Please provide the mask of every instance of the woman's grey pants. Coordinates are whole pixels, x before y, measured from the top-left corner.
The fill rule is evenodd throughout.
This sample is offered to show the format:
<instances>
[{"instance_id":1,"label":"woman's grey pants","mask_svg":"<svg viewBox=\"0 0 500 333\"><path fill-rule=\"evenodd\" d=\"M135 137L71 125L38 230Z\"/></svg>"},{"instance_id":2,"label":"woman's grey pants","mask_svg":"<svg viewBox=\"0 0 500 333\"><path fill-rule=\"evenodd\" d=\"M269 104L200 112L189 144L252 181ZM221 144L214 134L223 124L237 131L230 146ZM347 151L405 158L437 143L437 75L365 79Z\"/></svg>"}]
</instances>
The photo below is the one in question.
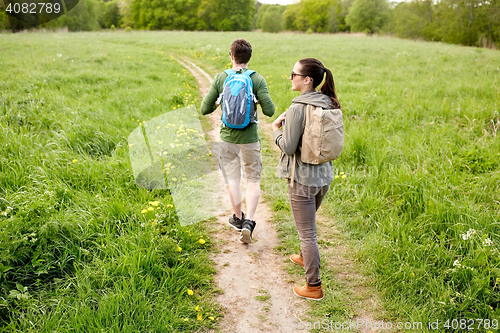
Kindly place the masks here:
<instances>
[{"instance_id":1,"label":"woman's grey pants","mask_svg":"<svg viewBox=\"0 0 500 333\"><path fill-rule=\"evenodd\" d=\"M293 215L301 242L301 253L303 258L306 278L307 283L311 286L317 286L321 284L321 279L319 278L320 256L317 241L316 216L316 212L320 205L330 186L329 184L322 187L306 186L300 184L294 181L294 186L290 188L290 180L288 180L289 199Z\"/></svg>"}]
</instances>

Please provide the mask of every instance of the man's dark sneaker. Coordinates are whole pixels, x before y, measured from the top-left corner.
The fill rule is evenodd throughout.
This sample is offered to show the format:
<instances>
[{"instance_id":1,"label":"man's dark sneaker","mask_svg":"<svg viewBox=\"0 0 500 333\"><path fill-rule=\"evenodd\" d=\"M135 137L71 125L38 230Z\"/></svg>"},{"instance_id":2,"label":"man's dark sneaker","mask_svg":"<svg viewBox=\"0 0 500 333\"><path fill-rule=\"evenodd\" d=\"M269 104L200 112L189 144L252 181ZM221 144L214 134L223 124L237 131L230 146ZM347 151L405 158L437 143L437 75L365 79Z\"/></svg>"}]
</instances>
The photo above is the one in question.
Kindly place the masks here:
<instances>
[{"instance_id":1,"label":"man's dark sneaker","mask_svg":"<svg viewBox=\"0 0 500 333\"><path fill-rule=\"evenodd\" d=\"M240 241L246 244L248 244L252 242L252 235L254 228L255 230L256 223L255 221L247 219L246 218L243 222L240 238Z\"/></svg>"},{"instance_id":2,"label":"man's dark sneaker","mask_svg":"<svg viewBox=\"0 0 500 333\"><path fill-rule=\"evenodd\" d=\"M235 216L237 215L233 214L229 219L228 224L238 231L241 231L245 217L244 213L242 211L242 217L241 219Z\"/></svg>"}]
</instances>

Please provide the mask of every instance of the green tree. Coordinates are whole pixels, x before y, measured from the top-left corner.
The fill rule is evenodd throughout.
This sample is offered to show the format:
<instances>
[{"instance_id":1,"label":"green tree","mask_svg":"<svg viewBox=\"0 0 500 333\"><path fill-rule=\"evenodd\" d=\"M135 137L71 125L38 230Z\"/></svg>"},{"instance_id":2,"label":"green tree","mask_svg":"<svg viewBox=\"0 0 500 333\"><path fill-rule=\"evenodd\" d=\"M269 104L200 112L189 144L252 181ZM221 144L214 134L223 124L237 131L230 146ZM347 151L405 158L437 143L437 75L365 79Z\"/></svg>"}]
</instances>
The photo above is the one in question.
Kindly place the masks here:
<instances>
[{"instance_id":1,"label":"green tree","mask_svg":"<svg viewBox=\"0 0 500 333\"><path fill-rule=\"evenodd\" d=\"M120 19L121 22L120 27L132 27L134 26L134 22L132 16L132 0L118 0L117 2L119 9L119 13L121 20Z\"/></svg>"},{"instance_id":2,"label":"green tree","mask_svg":"<svg viewBox=\"0 0 500 333\"><path fill-rule=\"evenodd\" d=\"M132 5L132 17L135 29L141 29L158 30L162 29L171 30L194 30L198 28L199 24L199 16L200 0L149 0L133 0Z\"/></svg>"},{"instance_id":3,"label":"green tree","mask_svg":"<svg viewBox=\"0 0 500 333\"><path fill-rule=\"evenodd\" d=\"M93 0L80 0L78 4L71 10L67 14L63 15L55 20L47 23L43 27L67 27L69 31L88 31L99 30L100 26L98 20L98 3Z\"/></svg>"},{"instance_id":4,"label":"green tree","mask_svg":"<svg viewBox=\"0 0 500 333\"><path fill-rule=\"evenodd\" d=\"M328 31L329 23L329 8L334 6L337 3L333 0L303 0L303 6L301 10L301 14L307 19L308 24L308 28L310 28L316 32L323 32Z\"/></svg>"},{"instance_id":5,"label":"green tree","mask_svg":"<svg viewBox=\"0 0 500 333\"><path fill-rule=\"evenodd\" d=\"M354 0L341 0L340 5L339 3L340 8L338 13L337 14L337 24L339 31L350 31L350 27L346 22L346 16L348 15L350 7L351 7Z\"/></svg>"},{"instance_id":6,"label":"green tree","mask_svg":"<svg viewBox=\"0 0 500 333\"><path fill-rule=\"evenodd\" d=\"M500 48L500 1L491 1L488 5L482 6L480 9L482 19L480 21L481 33L479 46L483 46L493 48Z\"/></svg>"},{"instance_id":7,"label":"green tree","mask_svg":"<svg viewBox=\"0 0 500 333\"><path fill-rule=\"evenodd\" d=\"M262 27L262 20L265 13L267 13L268 9L272 7L272 5L267 4L264 4L260 5L257 11L257 17L255 25L256 30L257 29L261 29Z\"/></svg>"},{"instance_id":8,"label":"green tree","mask_svg":"<svg viewBox=\"0 0 500 333\"><path fill-rule=\"evenodd\" d=\"M282 31L284 27L284 17L283 13L286 6L272 6L263 14L261 24L262 31L267 32L276 33Z\"/></svg>"},{"instance_id":9,"label":"green tree","mask_svg":"<svg viewBox=\"0 0 500 333\"><path fill-rule=\"evenodd\" d=\"M255 0L214 0L215 2L216 13L217 29L227 31L247 31L252 28L255 6Z\"/></svg>"},{"instance_id":10,"label":"green tree","mask_svg":"<svg viewBox=\"0 0 500 333\"><path fill-rule=\"evenodd\" d=\"M284 14L285 25L285 29L288 30L295 31L300 30L297 25L297 20L300 14L301 7L301 3L299 3L295 4L287 5Z\"/></svg>"},{"instance_id":11,"label":"green tree","mask_svg":"<svg viewBox=\"0 0 500 333\"><path fill-rule=\"evenodd\" d=\"M109 2L99 1L97 7L98 15L98 21L101 28L110 28L113 24L115 27L121 25L121 17L119 11L118 0L108 1Z\"/></svg>"},{"instance_id":12,"label":"green tree","mask_svg":"<svg viewBox=\"0 0 500 333\"><path fill-rule=\"evenodd\" d=\"M10 29L10 25L7 14L6 15L5 7L4 7L2 2L0 2L0 31Z\"/></svg>"},{"instance_id":13,"label":"green tree","mask_svg":"<svg viewBox=\"0 0 500 333\"><path fill-rule=\"evenodd\" d=\"M346 17L346 23L351 26L351 30L355 32L360 31L365 31L371 34L380 31L383 26L387 23L389 11L389 6L387 0L355 0L349 10L349 13Z\"/></svg>"},{"instance_id":14,"label":"green tree","mask_svg":"<svg viewBox=\"0 0 500 333\"><path fill-rule=\"evenodd\" d=\"M257 29L257 21L259 17L258 12L260 8L263 4L258 1L255 1L255 8L254 17L253 21L252 30Z\"/></svg>"},{"instance_id":15,"label":"green tree","mask_svg":"<svg viewBox=\"0 0 500 333\"><path fill-rule=\"evenodd\" d=\"M215 10L215 5L213 0L202 0L202 1L198 9L197 15L199 19L197 26L197 30L212 30L216 29L217 25L216 24L216 20L217 14Z\"/></svg>"},{"instance_id":16,"label":"green tree","mask_svg":"<svg viewBox=\"0 0 500 333\"><path fill-rule=\"evenodd\" d=\"M402 2L396 5L391 14L388 25L388 30L390 31L399 37L406 38L418 38L423 36L428 25L432 23L432 12L431 14L431 18L427 18L422 7L423 1L413 1L411 2Z\"/></svg>"}]
</instances>

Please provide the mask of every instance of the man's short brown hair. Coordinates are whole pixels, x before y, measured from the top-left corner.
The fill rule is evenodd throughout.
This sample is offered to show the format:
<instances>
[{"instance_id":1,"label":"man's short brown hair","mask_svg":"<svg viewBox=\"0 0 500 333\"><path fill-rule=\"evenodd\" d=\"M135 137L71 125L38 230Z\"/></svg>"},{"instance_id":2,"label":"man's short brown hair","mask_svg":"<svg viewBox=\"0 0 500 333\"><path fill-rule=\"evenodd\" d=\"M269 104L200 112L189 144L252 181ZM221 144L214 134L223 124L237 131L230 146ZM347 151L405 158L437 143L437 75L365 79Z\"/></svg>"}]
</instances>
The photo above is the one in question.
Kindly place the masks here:
<instances>
[{"instance_id":1,"label":"man's short brown hair","mask_svg":"<svg viewBox=\"0 0 500 333\"><path fill-rule=\"evenodd\" d=\"M244 39L238 39L233 41L230 48L231 52L231 54L233 54L235 61L240 64L244 64L248 63L251 57L252 53L252 48L249 42Z\"/></svg>"}]
</instances>

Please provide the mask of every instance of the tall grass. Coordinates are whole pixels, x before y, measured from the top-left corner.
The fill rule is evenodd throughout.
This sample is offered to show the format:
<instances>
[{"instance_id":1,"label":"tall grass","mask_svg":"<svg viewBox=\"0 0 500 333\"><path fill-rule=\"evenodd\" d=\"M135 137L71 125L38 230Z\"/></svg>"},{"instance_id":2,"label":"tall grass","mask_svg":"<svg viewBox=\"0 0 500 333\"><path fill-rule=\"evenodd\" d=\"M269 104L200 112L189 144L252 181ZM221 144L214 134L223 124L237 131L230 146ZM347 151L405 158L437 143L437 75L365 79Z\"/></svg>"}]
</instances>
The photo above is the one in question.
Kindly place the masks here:
<instances>
[{"instance_id":1,"label":"tall grass","mask_svg":"<svg viewBox=\"0 0 500 333\"><path fill-rule=\"evenodd\" d=\"M127 136L139 123L173 109L194 103L196 83L170 56L130 45L126 39L112 43L103 42L97 34L23 34L1 36L0 73L0 159L0 330L6 332L159 332L206 330L213 325L221 311L213 301L212 275L215 271L208 260L209 241L205 224L180 228L169 192L165 190L152 191L138 188L132 176L128 153Z\"/></svg>"},{"instance_id":2,"label":"tall grass","mask_svg":"<svg viewBox=\"0 0 500 333\"><path fill-rule=\"evenodd\" d=\"M138 190L131 179L124 138L141 121L186 103L186 94L197 85L169 56L176 53L192 58L213 74L229 65L227 53L232 40L243 37L250 41L254 49L250 67L265 76L279 115L297 94L290 90L289 73L297 59L315 56L332 70L343 110L346 134L345 149L334 167L348 177L335 179L324 204L344 224L344 231L360 243L358 253L374 275L377 287L383 291L394 316L423 322L456 318L499 318L499 295L500 142L499 89L500 55L497 51L386 38L323 35L238 33L136 32L129 34L109 33L95 34L1 35L0 64L2 145L0 186L2 190L1 212L13 207L2 220L2 273L1 319L19 332L35 322L35 330L46 331L61 327L100 327L113 331L130 329L132 320L146 331L165 325L171 330L191 330L210 325L208 302L203 304L204 322L196 320L195 298L185 298L182 289L199 288L195 295L210 294L209 277L213 270L206 262L205 246L195 241L207 232L199 225L185 229L176 227L167 192ZM152 201L161 201L159 216L144 217L140 212Z\"/></svg>"}]
</instances>

